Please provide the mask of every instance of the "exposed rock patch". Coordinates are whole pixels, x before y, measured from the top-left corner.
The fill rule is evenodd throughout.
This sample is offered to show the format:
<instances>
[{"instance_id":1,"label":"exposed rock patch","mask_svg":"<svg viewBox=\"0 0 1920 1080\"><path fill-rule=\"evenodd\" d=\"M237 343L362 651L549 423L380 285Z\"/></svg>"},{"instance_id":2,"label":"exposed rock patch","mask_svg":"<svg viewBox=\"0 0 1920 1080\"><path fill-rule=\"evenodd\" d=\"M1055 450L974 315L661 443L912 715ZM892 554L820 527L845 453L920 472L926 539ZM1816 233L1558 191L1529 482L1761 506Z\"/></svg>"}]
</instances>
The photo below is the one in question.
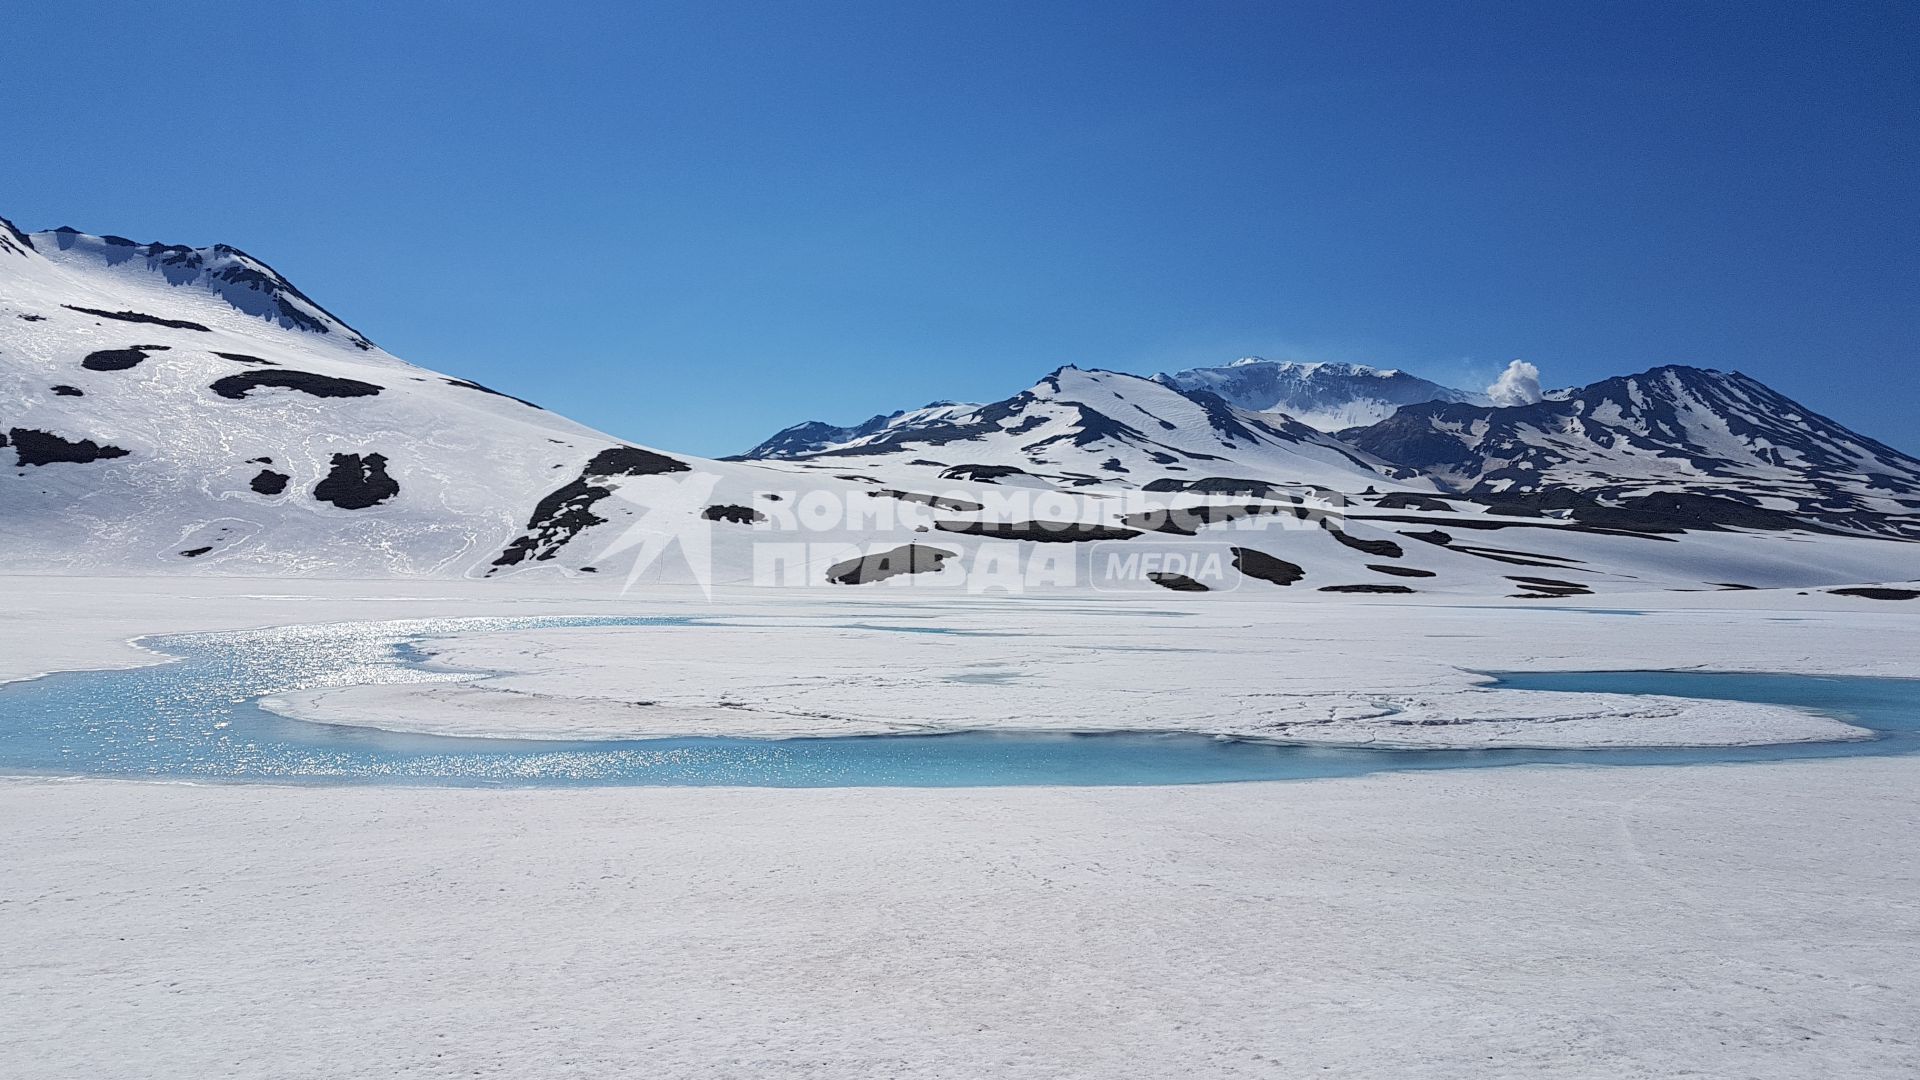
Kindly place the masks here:
<instances>
[{"instance_id":1,"label":"exposed rock patch","mask_svg":"<svg viewBox=\"0 0 1920 1080\"><path fill-rule=\"evenodd\" d=\"M1024 470L1013 466L999 465L962 464L950 467L938 474L941 479L982 482L995 482L1006 477L1031 475Z\"/></svg>"},{"instance_id":2,"label":"exposed rock patch","mask_svg":"<svg viewBox=\"0 0 1920 1080\"><path fill-rule=\"evenodd\" d=\"M1170 590L1186 592L1202 592L1211 591L1208 586L1188 576L1170 572L1152 572L1147 575L1148 579L1154 583Z\"/></svg>"},{"instance_id":3,"label":"exposed rock patch","mask_svg":"<svg viewBox=\"0 0 1920 1080\"><path fill-rule=\"evenodd\" d=\"M168 345L142 345L113 350L102 350L91 353L80 362L83 369L94 371L115 371L131 369L150 358L148 353L168 350Z\"/></svg>"},{"instance_id":4,"label":"exposed rock patch","mask_svg":"<svg viewBox=\"0 0 1920 1080\"><path fill-rule=\"evenodd\" d=\"M1267 581L1277 586L1289 586L1305 577L1305 570L1298 565L1254 549L1242 547L1231 547L1234 568L1245 575Z\"/></svg>"},{"instance_id":5,"label":"exposed rock patch","mask_svg":"<svg viewBox=\"0 0 1920 1080\"><path fill-rule=\"evenodd\" d=\"M59 396L72 397L79 397L84 396L84 392L78 388L70 385L61 384L53 386L50 388L53 393Z\"/></svg>"},{"instance_id":6,"label":"exposed rock patch","mask_svg":"<svg viewBox=\"0 0 1920 1080\"><path fill-rule=\"evenodd\" d=\"M0 447L8 446L9 439L16 454L18 466L38 466L56 463L89 463L99 460L128 456L129 451L123 448L98 443L90 439L70 440L43 430L15 427L0 439Z\"/></svg>"},{"instance_id":7,"label":"exposed rock patch","mask_svg":"<svg viewBox=\"0 0 1920 1080\"><path fill-rule=\"evenodd\" d=\"M600 451L586 464L581 476L543 497L536 505L523 535L511 542L493 562L494 568L516 565L530 557L537 561L549 561L581 531L606 521L593 512L594 504L612 494L612 489L596 481L621 476L640 476L690 471L689 465L667 456L629 446L617 446Z\"/></svg>"},{"instance_id":8,"label":"exposed rock patch","mask_svg":"<svg viewBox=\"0 0 1920 1080\"><path fill-rule=\"evenodd\" d=\"M731 504L710 505L703 510L701 515L705 520L738 524L752 524L764 522L768 520L765 514L750 507Z\"/></svg>"},{"instance_id":9,"label":"exposed rock patch","mask_svg":"<svg viewBox=\"0 0 1920 1080\"><path fill-rule=\"evenodd\" d=\"M902 575L936 572L941 570L945 560L956 556L957 552L914 544L909 544L891 550L844 561L829 567L827 575L829 581L838 584L866 584Z\"/></svg>"},{"instance_id":10,"label":"exposed rock patch","mask_svg":"<svg viewBox=\"0 0 1920 1080\"><path fill-rule=\"evenodd\" d=\"M1382 564L1367 564L1367 569L1387 575L1411 578L1431 578L1437 576L1435 572L1423 569Z\"/></svg>"},{"instance_id":11,"label":"exposed rock patch","mask_svg":"<svg viewBox=\"0 0 1920 1080\"><path fill-rule=\"evenodd\" d=\"M447 377L443 379L449 385L473 390L514 401L536 409L541 407L527 400L512 396L475 382L466 380Z\"/></svg>"},{"instance_id":12,"label":"exposed rock patch","mask_svg":"<svg viewBox=\"0 0 1920 1080\"><path fill-rule=\"evenodd\" d=\"M132 311L122 311L116 312L62 304L69 310L90 315L133 323L148 324L172 328L205 332L210 332L209 327L192 321L169 319Z\"/></svg>"},{"instance_id":13,"label":"exposed rock patch","mask_svg":"<svg viewBox=\"0 0 1920 1080\"><path fill-rule=\"evenodd\" d=\"M971 512L983 510L984 504L964 499L891 489L884 489L867 493L874 497L892 497L900 500L929 506L938 509L953 512Z\"/></svg>"},{"instance_id":14,"label":"exposed rock patch","mask_svg":"<svg viewBox=\"0 0 1920 1080\"><path fill-rule=\"evenodd\" d=\"M995 539L1043 542L1077 542L1130 539L1142 534L1132 529L1084 523L1042 521L1041 520L1017 522L936 521L934 526L940 530L959 534L983 536Z\"/></svg>"},{"instance_id":15,"label":"exposed rock patch","mask_svg":"<svg viewBox=\"0 0 1920 1080\"><path fill-rule=\"evenodd\" d=\"M1920 590L1885 587L1842 587L1828 590L1831 594L1845 596L1881 600L1909 600L1920 598Z\"/></svg>"},{"instance_id":16,"label":"exposed rock patch","mask_svg":"<svg viewBox=\"0 0 1920 1080\"><path fill-rule=\"evenodd\" d=\"M264 495L278 495L283 493L290 479L290 475L268 469L264 469L251 479L250 486L254 492Z\"/></svg>"},{"instance_id":17,"label":"exposed rock patch","mask_svg":"<svg viewBox=\"0 0 1920 1080\"><path fill-rule=\"evenodd\" d=\"M1209 525L1265 515L1292 513L1293 507L1265 504L1203 504L1176 508L1160 508L1121 516L1120 520L1126 526L1153 532L1190 536L1197 534L1199 529Z\"/></svg>"},{"instance_id":18,"label":"exposed rock patch","mask_svg":"<svg viewBox=\"0 0 1920 1080\"><path fill-rule=\"evenodd\" d=\"M1402 594L1411 594L1417 590L1401 585L1377 584L1350 584L1348 585L1334 585L1321 587L1318 591L1332 593Z\"/></svg>"},{"instance_id":19,"label":"exposed rock patch","mask_svg":"<svg viewBox=\"0 0 1920 1080\"><path fill-rule=\"evenodd\" d=\"M214 381L210 388L220 397L235 400L245 399L253 390L267 388L283 388L325 398L373 396L379 394L383 387L362 381L291 370L281 370L230 375Z\"/></svg>"},{"instance_id":20,"label":"exposed rock patch","mask_svg":"<svg viewBox=\"0 0 1920 1080\"><path fill-rule=\"evenodd\" d=\"M313 497L319 501L330 503L342 509L361 509L373 506L397 495L401 486L386 473L387 458L379 453L363 454L333 454L331 472L313 488Z\"/></svg>"},{"instance_id":21,"label":"exposed rock patch","mask_svg":"<svg viewBox=\"0 0 1920 1080\"><path fill-rule=\"evenodd\" d=\"M1324 529L1338 542L1348 547L1376 557L1397 558L1403 557L1404 551L1396 542L1382 539L1377 540L1355 537L1323 518L1321 522Z\"/></svg>"}]
</instances>

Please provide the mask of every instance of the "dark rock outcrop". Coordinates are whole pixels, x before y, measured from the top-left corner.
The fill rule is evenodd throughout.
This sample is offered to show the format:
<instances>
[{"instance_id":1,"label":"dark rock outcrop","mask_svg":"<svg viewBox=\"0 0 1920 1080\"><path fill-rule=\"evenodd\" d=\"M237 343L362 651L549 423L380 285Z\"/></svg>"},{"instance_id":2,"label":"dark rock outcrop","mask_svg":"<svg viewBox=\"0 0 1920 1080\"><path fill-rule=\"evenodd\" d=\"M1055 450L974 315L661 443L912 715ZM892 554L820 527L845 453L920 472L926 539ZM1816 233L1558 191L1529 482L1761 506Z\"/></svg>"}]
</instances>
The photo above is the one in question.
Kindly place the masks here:
<instances>
[{"instance_id":1,"label":"dark rock outcrop","mask_svg":"<svg viewBox=\"0 0 1920 1080\"><path fill-rule=\"evenodd\" d=\"M768 519L765 514L750 507L733 504L709 505L700 514L705 520L717 522L728 522L736 524L754 524L764 522Z\"/></svg>"},{"instance_id":2,"label":"dark rock outcrop","mask_svg":"<svg viewBox=\"0 0 1920 1080\"><path fill-rule=\"evenodd\" d=\"M283 493L290 479L290 474L277 472L270 469L263 469L250 480L251 491L264 495L278 495Z\"/></svg>"},{"instance_id":3,"label":"dark rock outcrop","mask_svg":"<svg viewBox=\"0 0 1920 1080\"><path fill-rule=\"evenodd\" d=\"M1289 586L1302 579L1305 575L1303 568L1290 562L1251 548L1241 547L1231 547L1234 568L1245 575L1269 582L1279 586Z\"/></svg>"},{"instance_id":4,"label":"dark rock outcrop","mask_svg":"<svg viewBox=\"0 0 1920 1080\"><path fill-rule=\"evenodd\" d=\"M1006 540L1021 540L1037 542L1078 542L1131 539L1142 534L1132 529L1083 523L1040 521L1017 522L936 521L934 526L941 531Z\"/></svg>"},{"instance_id":5,"label":"dark rock outcrop","mask_svg":"<svg viewBox=\"0 0 1920 1080\"><path fill-rule=\"evenodd\" d=\"M387 457L378 453L364 454L333 454L330 472L313 489L313 498L348 510L369 508L399 494L400 485L386 473Z\"/></svg>"},{"instance_id":6,"label":"dark rock outcrop","mask_svg":"<svg viewBox=\"0 0 1920 1080\"><path fill-rule=\"evenodd\" d=\"M0 447L8 446L9 440L16 454L18 466L39 466L56 463L89 463L100 460L127 456L130 452L123 448L98 443L90 439L70 440L43 430L14 427L4 437L0 437Z\"/></svg>"},{"instance_id":7,"label":"dark rock outcrop","mask_svg":"<svg viewBox=\"0 0 1920 1080\"><path fill-rule=\"evenodd\" d=\"M117 312L63 304L65 308L79 313L133 323L148 324L171 328L206 332L210 332L209 327L192 321L169 319L132 311L121 311Z\"/></svg>"},{"instance_id":8,"label":"dark rock outcrop","mask_svg":"<svg viewBox=\"0 0 1920 1080\"><path fill-rule=\"evenodd\" d=\"M915 544L908 544L891 550L844 561L829 567L827 577L831 583L853 585L871 583L902 575L937 572L941 570L945 560L956 556L957 552Z\"/></svg>"},{"instance_id":9,"label":"dark rock outcrop","mask_svg":"<svg viewBox=\"0 0 1920 1080\"><path fill-rule=\"evenodd\" d=\"M581 531L606 521L592 511L595 504L613 493L602 481L620 476L641 476L691 471L685 463L658 453L624 445L601 450L587 464L578 478L544 496L534 508L523 535L508 544L493 562L494 568L517 565L529 558L538 561L550 560Z\"/></svg>"},{"instance_id":10,"label":"dark rock outcrop","mask_svg":"<svg viewBox=\"0 0 1920 1080\"><path fill-rule=\"evenodd\" d=\"M1879 600L1909 600L1920 598L1920 590L1886 587L1859 586L1836 588L1827 591L1832 594L1836 595Z\"/></svg>"},{"instance_id":11,"label":"dark rock outcrop","mask_svg":"<svg viewBox=\"0 0 1920 1080\"><path fill-rule=\"evenodd\" d=\"M149 359L149 353L168 350L168 345L140 345L121 349L96 351L86 356L81 362L82 369L94 371L117 371L130 369Z\"/></svg>"},{"instance_id":12,"label":"dark rock outcrop","mask_svg":"<svg viewBox=\"0 0 1920 1080\"><path fill-rule=\"evenodd\" d=\"M372 396L379 394L383 387L362 381L291 370L278 370L230 375L217 380L209 387L220 397L235 400L245 399L252 391L267 388L279 388L293 390L318 397L333 398Z\"/></svg>"}]
</instances>

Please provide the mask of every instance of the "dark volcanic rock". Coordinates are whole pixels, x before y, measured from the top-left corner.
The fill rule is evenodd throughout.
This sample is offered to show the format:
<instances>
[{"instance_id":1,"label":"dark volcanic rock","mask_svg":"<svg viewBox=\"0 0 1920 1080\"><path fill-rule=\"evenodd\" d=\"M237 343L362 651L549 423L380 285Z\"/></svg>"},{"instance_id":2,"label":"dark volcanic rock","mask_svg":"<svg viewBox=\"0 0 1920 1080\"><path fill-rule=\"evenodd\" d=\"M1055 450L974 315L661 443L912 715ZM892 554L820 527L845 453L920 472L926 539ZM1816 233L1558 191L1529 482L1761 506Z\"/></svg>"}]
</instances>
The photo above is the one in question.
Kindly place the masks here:
<instances>
[{"instance_id":1,"label":"dark volcanic rock","mask_svg":"<svg viewBox=\"0 0 1920 1080\"><path fill-rule=\"evenodd\" d=\"M700 515L706 520L718 522L729 522L737 524L753 524L767 521L766 515L750 507L728 504L707 506Z\"/></svg>"},{"instance_id":2,"label":"dark volcanic rock","mask_svg":"<svg viewBox=\"0 0 1920 1080\"><path fill-rule=\"evenodd\" d=\"M1225 495L1256 498L1282 499L1290 497L1295 493L1281 486L1262 481L1224 477L1208 477L1190 481L1178 478L1162 477L1145 484L1143 490L1150 492L1187 492L1197 494Z\"/></svg>"},{"instance_id":3,"label":"dark volcanic rock","mask_svg":"<svg viewBox=\"0 0 1920 1080\"><path fill-rule=\"evenodd\" d=\"M254 492L264 495L278 495L284 491L290 479L290 475L263 468L250 482L250 487Z\"/></svg>"},{"instance_id":4,"label":"dark volcanic rock","mask_svg":"<svg viewBox=\"0 0 1920 1080\"><path fill-rule=\"evenodd\" d=\"M59 396L74 397L84 396L83 391L78 388L68 385L62 384L53 386L50 388L53 393Z\"/></svg>"},{"instance_id":5,"label":"dark volcanic rock","mask_svg":"<svg viewBox=\"0 0 1920 1080\"><path fill-rule=\"evenodd\" d=\"M168 350L168 345L143 345L114 350L104 350L91 353L80 362L85 370L100 371L116 371L130 369L149 359L149 352Z\"/></svg>"},{"instance_id":6,"label":"dark volcanic rock","mask_svg":"<svg viewBox=\"0 0 1920 1080\"><path fill-rule=\"evenodd\" d=\"M0 252L4 252L19 255L24 257L28 251L38 250L31 238L4 217L0 217Z\"/></svg>"},{"instance_id":7,"label":"dark volcanic rock","mask_svg":"<svg viewBox=\"0 0 1920 1080\"><path fill-rule=\"evenodd\" d=\"M883 489L867 493L874 497L892 497L900 500L929 506L938 509L953 512L972 512L984 509L984 505L977 502L957 498L891 489Z\"/></svg>"},{"instance_id":8,"label":"dark volcanic rock","mask_svg":"<svg viewBox=\"0 0 1920 1080\"><path fill-rule=\"evenodd\" d=\"M1154 532L1191 536L1204 526L1264 515L1278 515L1295 512L1293 507L1267 504L1204 504L1177 508L1160 508L1121 516L1120 521L1126 526Z\"/></svg>"},{"instance_id":9,"label":"dark volcanic rock","mask_svg":"<svg viewBox=\"0 0 1920 1080\"><path fill-rule=\"evenodd\" d=\"M1137 530L1092 524L1044 521L1008 522L937 521L934 526L940 530L960 534L986 536L995 539L1043 542L1073 542L1129 539L1141 535Z\"/></svg>"},{"instance_id":10,"label":"dark volcanic rock","mask_svg":"<svg viewBox=\"0 0 1920 1080\"><path fill-rule=\"evenodd\" d=\"M1321 522L1324 529L1340 543L1350 548L1378 557L1399 558L1404 555L1403 549L1395 542L1388 540L1372 540L1352 536L1323 518Z\"/></svg>"},{"instance_id":11,"label":"dark volcanic rock","mask_svg":"<svg viewBox=\"0 0 1920 1080\"><path fill-rule=\"evenodd\" d=\"M210 546L204 546L180 551L179 554L184 557L191 558L195 558L214 549Z\"/></svg>"},{"instance_id":12,"label":"dark volcanic rock","mask_svg":"<svg viewBox=\"0 0 1920 1080\"><path fill-rule=\"evenodd\" d=\"M172 328L206 332L210 332L209 328L201 324L185 320L174 320L131 311L116 312L62 304L69 310L90 315L134 323L149 324Z\"/></svg>"},{"instance_id":13,"label":"dark volcanic rock","mask_svg":"<svg viewBox=\"0 0 1920 1080\"><path fill-rule=\"evenodd\" d=\"M936 572L940 571L945 560L956 556L957 552L914 544L908 544L891 550L841 562L830 567L827 572L828 581L838 584L862 584L880 581L900 575Z\"/></svg>"},{"instance_id":14,"label":"dark volcanic rock","mask_svg":"<svg viewBox=\"0 0 1920 1080\"><path fill-rule=\"evenodd\" d=\"M247 354L230 352L213 351L213 355L235 362L245 364L267 366L279 366L275 362Z\"/></svg>"},{"instance_id":15,"label":"dark volcanic rock","mask_svg":"<svg viewBox=\"0 0 1920 1080\"><path fill-rule=\"evenodd\" d=\"M333 454L331 472L313 488L313 496L316 500L330 503L342 509L361 509L370 507L397 495L400 490L399 484L386 473L387 458L379 453L363 454Z\"/></svg>"},{"instance_id":16,"label":"dark volcanic rock","mask_svg":"<svg viewBox=\"0 0 1920 1080\"><path fill-rule=\"evenodd\" d=\"M938 474L940 479L982 482L995 482L1006 477L1029 475L1026 471L1016 467L1004 465L991 465L963 464L950 467Z\"/></svg>"},{"instance_id":17,"label":"dark volcanic rock","mask_svg":"<svg viewBox=\"0 0 1920 1080\"><path fill-rule=\"evenodd\" d=\"M1411 578L1429 578L1437 576L1435 572L1411 567L1405 567L1382 564L1367 564L1367 569L1387 575Z\"/></svg>"},{"instance_id":18,"label":"dark volcanic rock","mask_svg":"<svg viewBox=\"0 0 1920 1080\"><path fill-rule=\"evenodd\" d=\"M88 463L100 460L127 456L130 452L120 447L99 444L90 439L72 440L41 430L15 427L8 432L8 437L0 437L0 447L8 446L9 438L16 453L18 466L38 466L56 463Z\"/></svg>"},{"instance_id":19,"label":"dark volcanic rock","mask_svg":"<svg viewBox=\"0 0 1920 1080\"><path fill-rule=\"evenodd\" d=\"M1374 505L1382 509L1408 509L1426 511L1455 512L1455 507L1440 499L1413 493L1395 492L1379 498Z\"/></svg>"},{"instance_id":20,"label":"dark volcanic rock","mask_svg":"<svg viewBox=\"0 0 1920 1080\"><path fill-rule=\"evenodd\" d=\"M526 533L511 542L493 562L494 567L517 565L531 556L536 561L549 561L581 531L606 521L593 512L593 505L612 494L611 488L593 481L620 476L641 476L691 471L685 463L657 453L623 445L600 450L587 464L580 477L542 497L528 520Z\"/></svg>"},{"instance_id":21,"label":"dark volcanic rock","mask_svg":"<svg viewBox=\"0 0 1920 1080\"><path fill-rule=\"evenodd\" d=\"M1827 590L1830 594L1880 600L1908 600L1920 598L1920 590L1884 587L1844 587Z\"/></svg>"},{"instance_id":22,"label":"dark volcanic rock","mask_svg":"<svg viewBox=\"0 0 1920 1080\"><path fill-rule=\"evenodd\" d=\"M1437 530L1428 531L1403 531L1401 535L1424 542L1440 546L1445 546L1451 543L1453 538L1450 534Z\"/></svg>"},{"instance_id":23,"label":"dark volcanic rock","mask_svg":"<svg viewBox=\"0 0 1920 1080\"><path fill-rule=\"evenodd\" d=\"M1188 592L1202 592L1211 591L1208 586L1188 576L1170 572L1152 572L1147 575L1148 579L1154 583L1170 590Z\"/></svg>"},{"instance_id":24,"label":"dark volcanic rock","mask_svg":"<svg viewBox=\"0 0 1920 1080\"><path fill-rule=\"evenodd\" d=\"M1405 594L1415 593L1414 589L1401 585L1367 584L1352 584L1348 585L1334 585L1321 587L1318 591L1333 593Z\"/></svg>"},{"instance_id":25,"label":"dark volcanic rock","mask_svg":"<svg viewBox=\"0 0 1920 1080\"><path fill-rule=\"evenodd\" d=\"M1306 576L1302 567L1254 549L1242 547L1232 547L1233 566L1243 574L1263 580L1279 586L1289 586Z\"/></svg>"},{"instance_id":26,"label":"dark volcanic rock","mask_svg":"<svg viewBox=\"0 0 1920 1080\"><path fill-rule=\"evenodd\" d=\"M246 398L253 390L265 388L284 388L323 398L374 396L384 389L377 385L353 379L340 378L293 370L280 370L230 375L216 380L210 387L220 397L236 400Z\"/></svg>"},{"instance_id":27,"label":"dark volcanic rock","mask_svg":"<svg viewBox=\"0 0 1920 1080\"><path fill-rule=\"evenodd\" d=\"M443 379L447 384L480 392L514 401L537 409L541 407L531 402L493 389L476 382L448 377Z\"/></svg>"},{"instance_id":28,"label":"dark volcanic rock","mask_svg":"<svg viewBox=\"0 0 1920 1080\"><path fill-rule=\"evenodd\" d=\"M591 459L583 471L583 477L639 476L676 473L690 471L690 466L671 457L634 447L622 445L602 450Z\"/></svg>"},{"instance_id":29,"label":"dark volcanic rock","mask_svg":"<svg viewBox=\"0 0 1920 1080\"><path fill-rule=\"evenodd\" d=\"M1586 593L1591 591L1586 585L1557 579L1508 575L1507 579L1537 590Z\"/></svg>"}]
</instances>

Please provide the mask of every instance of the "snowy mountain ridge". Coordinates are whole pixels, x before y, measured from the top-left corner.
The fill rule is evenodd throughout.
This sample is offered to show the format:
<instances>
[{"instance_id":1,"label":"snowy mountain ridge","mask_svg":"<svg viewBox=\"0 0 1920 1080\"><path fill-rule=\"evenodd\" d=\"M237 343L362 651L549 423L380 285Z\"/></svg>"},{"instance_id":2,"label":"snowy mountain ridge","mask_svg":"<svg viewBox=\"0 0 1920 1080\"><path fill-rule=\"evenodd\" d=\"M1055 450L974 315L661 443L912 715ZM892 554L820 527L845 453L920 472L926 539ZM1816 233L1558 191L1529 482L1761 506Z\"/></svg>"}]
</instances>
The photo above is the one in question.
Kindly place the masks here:
<instances>
[{"instance_id":1,"label":"snowy mountain ridge","mask_svg":"<svg viewBox=\"0 0 1920 1080\"><path fill-rule=\"evenodd\" d=\"M1207 391L1187 391L1146 377L1067 365L1010 398L982 406L945 406L907 422L893 422L867 435L788 458L838 470L905 463L944 477L1029 477L1027 482L1135 487L1157 480L1177 477L1235 476L1277 484L1303 484L1346 490L1382 485L1431 490L1433 485L1408 470L1398 469L1286 416L1245 412Z\"/></svg>"},{"instance_id":2,"label":"snowy mountain ridge","mask_svg":"<svg viewBox=\"0 0 1920 1080\"><path fill-rule=\"evenodd\" d=\"M1389 460L1433 476L1452 490L1534 499L1564 491L1615 504L1678 496L1717 499L1844 528L1920 537L1920 461L1826 418L1744 374L1670 365L1555 393L1534 404L1497 408L1438 402L1405 407L1383 422L1341 434L1351 443Z\"/></svg>"},{"instance_id":3,"label":"snowy mountain ridge","mask_svg":"<svg viewBox=\"0 0 1920 1080\"><path fill-rule=\"evenodd\" d=\"M909 583L968 590L1067 588L1202 592L1241 587L1323 594L1583 595L1601 590L1836 585L1912 577L1909 525L1920 502L1920 463L1821 418L1742 376L1664 368L1508 410L1461 402L1418 403L1342 439L1280 414L1241 409L1217 393L1115 372L1062 367L1007 399L982 405L946 402L873 420L821 447L823 433L795 432L786 457L718 462L638 446L463 379L414 366L383 351L261 262L230 248L136 243L68 230L27 234L0 218L0 571L14 573L520 577L732 585Z\"/></svg>"}]
</instances>

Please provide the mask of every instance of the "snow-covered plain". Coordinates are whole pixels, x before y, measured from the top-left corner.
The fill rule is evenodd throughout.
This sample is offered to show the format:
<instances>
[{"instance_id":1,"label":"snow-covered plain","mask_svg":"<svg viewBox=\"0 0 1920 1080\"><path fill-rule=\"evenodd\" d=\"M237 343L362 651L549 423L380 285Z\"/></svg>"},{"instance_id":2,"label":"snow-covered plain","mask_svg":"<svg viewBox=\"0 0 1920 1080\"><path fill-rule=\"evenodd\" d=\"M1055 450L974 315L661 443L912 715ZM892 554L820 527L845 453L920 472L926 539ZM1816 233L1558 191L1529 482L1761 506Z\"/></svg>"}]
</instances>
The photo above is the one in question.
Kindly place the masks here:
<instances>
[{"instance_id":1,"label":"snow-covered plain","mask_svg":"<svg viewBox=\"0 0 1920 1080\"><path fill-rule=\"evenodd\" d=\"M1910 1022L1920 994L1920 761L1895 758L1673 769L1526 768L1176 788L431 790L0 779L0 1075L47 1078L111 1075L826 1077L1911 1076L1920 1059ZM1384 737L1380 701L1449 716L1478 691L1456 669L1647 666L1909 675L1916 636L1904 604L1794 591L1648 594L1638 616L1513 601L1478 606L1246 594L1201 598L958 598L907 590L650 590L617 598L602 588L504 581L0 577L0 679L158 660L127 641L141 634L438 615L697 614L738 626L666 628L638 643L576 630L438 641L448 660L512 662L540 693L579 696L642 683L663 700L699 702L725 677L744 694L806 695L879 725L887 692L944 718L992 720L1011 682L1080 721L1200 711L1191 694L1243 694L1262 677L1277 689L1276 713L1355 738ZM1590 718L1587 722L1437 725L1525 743L1636 726ZM1749 734L1828 722L1753 706L1725 706ZM979 636L830 631L821 625L943 625ZM789 734L798 719L759 704L756 721ZM1668 732L1712 720L1683 713L1644 721ZM492 712L495 724L549 724L555 716ZM765 686L738 674L750 654Z\"/></svg>"},{"instance_id":2,"label":"snow-covered plain","mask_svg":"<svg viewBox=\"0 0 1920 1080\"><path fill-rule=\"evenodd\" d=\"M902 790L649 789L551 790L306 789L35 781L0 782L0 1016L0 1074L42 1080L107 1076L824 1078L1461 1077L1911 1078L1920 1068L1913 1018L1920 998L1920 763L1899 758L1670 769L1527 768L1191 788Z\"/></svg>"}]
</instances>

